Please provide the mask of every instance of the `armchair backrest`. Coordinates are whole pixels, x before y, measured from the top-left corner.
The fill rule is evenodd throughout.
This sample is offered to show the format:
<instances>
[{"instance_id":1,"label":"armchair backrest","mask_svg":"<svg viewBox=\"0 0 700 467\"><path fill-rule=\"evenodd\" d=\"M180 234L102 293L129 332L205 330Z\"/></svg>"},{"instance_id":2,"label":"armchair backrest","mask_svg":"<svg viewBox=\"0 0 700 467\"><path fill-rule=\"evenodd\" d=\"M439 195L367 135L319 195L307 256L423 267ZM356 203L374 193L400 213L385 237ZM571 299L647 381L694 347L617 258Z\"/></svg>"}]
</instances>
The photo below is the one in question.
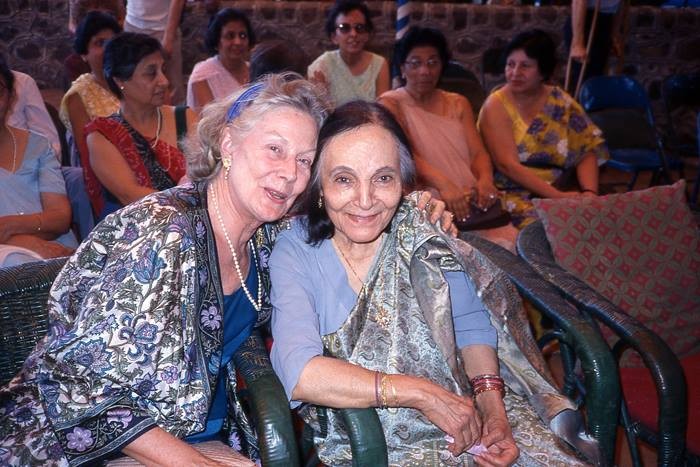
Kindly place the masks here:
<instances>
[{"instance_id":1,"label":"armchair backrest","mask_svg":"<svg viewBox=\"0 0 700 467\"><path fill-rule=\"evenodd\" d=\"M36 344L48 331L47 308L48 293L54 280L63 266L67 258L58 258L49 260L33 262L7 268L0 269L0 350L0 386L5 385L21 368L24 361Z\"/></svg>"}]
</instances>

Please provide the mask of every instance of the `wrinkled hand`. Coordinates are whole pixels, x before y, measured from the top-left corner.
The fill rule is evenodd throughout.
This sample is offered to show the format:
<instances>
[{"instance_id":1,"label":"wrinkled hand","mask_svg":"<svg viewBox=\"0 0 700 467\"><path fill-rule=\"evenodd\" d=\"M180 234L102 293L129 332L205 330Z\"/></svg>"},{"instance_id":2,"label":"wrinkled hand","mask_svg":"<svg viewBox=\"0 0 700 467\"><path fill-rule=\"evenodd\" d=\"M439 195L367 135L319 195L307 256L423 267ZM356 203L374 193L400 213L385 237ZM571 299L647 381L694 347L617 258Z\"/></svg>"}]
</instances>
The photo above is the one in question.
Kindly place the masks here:
<instances>
[{"instance_id":1,"label":"wrinkled hand","mask_svg":"<svg viewBox=\"0 0 700 467\"><path fill-rule=\"evenodd\" d=\"M487 448L487 452L474 456L475 462L479 465L491 467L503 467L508 466L515 462L519 455L519 451L512 436L511 429L507 419L499 417L491 417L484 421L481 444Z\"/></svg>"},{"instance_id":2,"label":"wrinkled hand","mask_svg":"<svg viewBox=\"0 0 700 467\"><path fill-rule=\"evenodd\" d=\"M457 395L431 382L431 388L423 406L418 408L430 421L452 438L452 442L448 444L448 450L456 457L480 440L482 429L481 419L471 398Z\"/></svg>"},{"instance_id":3,"label":"wrinkled hand","mask_svg":"<svg viewBox=\"0 0 700 467\"><path fill-rule=\"evenodd\" d=\"M422 191L417 203L417 207L420 209L425 209L430 215L429 219L432 224L439 225L447 233L453 237L457 237L458 231L453 222L453 214L446 209L446 203L440 199L434 198L430 191Z\"/></svg>"},{"instance_id":4,"label":"wrinkled hand","mask_svg":"<svg viewBox=\"0 0 700 467\"><path fill-rule=\"evenodd\" d=\"M22 247L30 250L38 254L43 258L46 259L71 255L75 249L65 247L65 246L55 241L48 241L33 235L25 234L12 236L7 243L11 245Z\"/></svg>"},{"instance_id":5,"label":"wrinkled hand","mask_svg":"<svg viewBox=\"0 0 700 467\"><path fill-rule=\"evenodd\" d=\"M474 188L474 200L477 206L483 210L486 210L498 201L500 194L492 182L482 179L478 180Z\"/></svg>"}]
</instances>

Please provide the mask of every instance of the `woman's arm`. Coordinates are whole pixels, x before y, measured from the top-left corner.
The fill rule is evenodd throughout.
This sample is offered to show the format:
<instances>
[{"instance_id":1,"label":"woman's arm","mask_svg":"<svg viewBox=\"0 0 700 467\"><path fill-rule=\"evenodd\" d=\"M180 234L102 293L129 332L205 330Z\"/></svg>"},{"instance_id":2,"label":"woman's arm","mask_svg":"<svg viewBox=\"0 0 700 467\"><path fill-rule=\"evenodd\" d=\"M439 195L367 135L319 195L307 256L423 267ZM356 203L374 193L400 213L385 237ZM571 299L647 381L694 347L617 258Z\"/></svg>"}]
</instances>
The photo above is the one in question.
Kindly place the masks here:
<instances>
[{"instance_id":1,"label":"woman's arm","mask_svg":"<svg viewBox=\"0 0 700 467\"><path fill-rule=\"evenodd\" d=\"M193 99L192 107L198 112L207 104L214 100L213 94L206 79L203 79L192 83L192 87ZM188 127L189 130L189 124Z\"/></svg>"},{"instance_id":2,"label":"woman's arm","mask_svg":"<svg viewBox=\"0 0 700 467\"><path fill-rule=\"evenodd\" d=\"M73 134L73 139L76 146L82 162L84 164L88 155L88 150L85 138L85 127L91 120L80 97L76 92L66 98L66 108L71 125L71 129Z\"/></svg>"},{"instance_id":3,"label":"woman's arm","mask_svg":"<svg viewBox=\"0 0 700 467\"><path fill-rule=\"evenodd\" d=\"M564 192L558 190L537 176L519 161L516 144L513 137L512 123L502 104L492 95L485 101L481 114L480 130L487 148L493 159L494 164L500 172L534 194L546 198L562 198L579 195L577 192Z\"/></svg>"},{"instance_id":4,"label":"woman's arm","mask_svg":"<svg viewBox=\"0 0 700 467\"><path fill-rule=\"evenodd\" d=\"M140 185L125 159L114 145L103 135L98 132L92 132L87 137L90 165L100 183L118 199L121 203L125 205L142 198L156 190Z\"/></svg>"},{"instance_id":5,"label":"woman's arm","mask_svg":"<svg viewBox=\"0 0 700 467\"><path fill-rule=\"evenodd\" d=\"M71 221L71 207L66 195L57 193L40 193L42 211L25 215L14 215L0 216L0 243L10 243L11 237L19 235L31 235L46 240L52 240L65 233L69 230Z\"/></svg>"},{"instance_id":6,"label":"woman's arm","mask_svg":"<svg viewBox=\"0 0 700 467\"><path fill-rule=\"evenodd\" d=\"M425 379L407 375L395 375L380 375L380 379L389 377L395 391L387 391L387 407L409 407L419 410L434 424L455 440L450 446L450 450L455 456L463 452L477 441L481 434L481 423L471 399L457 395ZM358 408L377 407L377 373L348 362L332 358L318 356L311 359L303 369L298 382L293 391L293 399L336 408Z\"/></svg>"},{"instance_id":7,"label":"woman's arm","mask_svg":"<svg viewBox=\"0 0 700 467\"><path fill-rule=\"evenodd\" d=\"M583 156L576 169L579 186L583 195L587 195L594 196L598 194L598 190L599 170L597 157L594 153L590 152Z\"/></svg>"},{"instance_id":8,"label":"woman's arm","mask_svg":"<svg viewBox=\"0 0 700 467\"><path fill-rule=\"evenodd\" d=\"M385 59L382 59L382 64L379 73L377 77L375 86L376 92L376 97L380 96L391 89L390 79L390 75L388 63Z\"/></svg>"},{"instance_id":9,"label":"woman's arm","mask_svg":"<svg viewBox=\"0 0 700 467\"><path fill-rule=\"evenodd\" d=\"M500 391L491 390L483 392L476 396L475 401L483 421L483 431L481 439L482 445L487 448L488 452L477 457L483 457L484 462L478 462L488 465L509 465L517 459L519 452L513 438ZM495 349L487 345L470 345L461 349L465 370L470 379L480 375L499 375L498 361Z\"/></svg>"},{"instance_id":10,"label":"woman's arm","mask_svg":"<svg viewBox=\"0 0 700 467\"><path fill-rule=\"evenodd\" d=\"M251 466L255 465L251 460L241 459L242 455L236 455L232 452L231 458L223 462L215 461L203 455L192 446L168 433L159 427L155 427L141 435L122 449L123 453L143 464L149 466L178 467L199 466L210 467L233 466Z\"/></svg>"},{"instance_id":11,"label":"woman's arm","mask_svg":"<svg viewBox=\"0 0 700 467\"><path fill-rule=\"evenodd\" d=\"M477 181L476 190L476 203L479 207L484 208L491 206L496 200L497 190L493 182L493 167L491 163L491 158L486 150L480 135L476 128L475 119L471 105L465 97L464 102L464 109L462 113L461 120L466 137L471 159L471 164L470 168Z\"/></svg>"}]
</instances>

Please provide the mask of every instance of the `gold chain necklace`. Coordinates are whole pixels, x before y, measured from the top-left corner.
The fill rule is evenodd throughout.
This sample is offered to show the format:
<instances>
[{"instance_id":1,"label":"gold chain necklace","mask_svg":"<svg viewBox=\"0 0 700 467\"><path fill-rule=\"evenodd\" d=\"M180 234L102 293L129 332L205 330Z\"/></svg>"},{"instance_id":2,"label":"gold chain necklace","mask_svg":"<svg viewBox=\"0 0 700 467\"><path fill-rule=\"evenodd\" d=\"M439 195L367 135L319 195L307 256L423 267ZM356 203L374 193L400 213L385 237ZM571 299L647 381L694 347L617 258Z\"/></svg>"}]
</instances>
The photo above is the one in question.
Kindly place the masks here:
<instances>
[{"instance_id":1,"label":"gold chain necklace","mask_svg":"<svg viewBox=\"0 0 700 467\"><path fill-rule=\"evenodd\" d=\"M242 288L246 296L256 311L260 312L262 305L262 283L259 269L257 266L257 258L254 245L252 239L247 240L252 252L251 262L255 260L258 285L258 295L257 304L247 287L243 277L237 255L231 241L220 212L217 197L213 185L210 185L210 192L213 202L216 214L224 235L225 239L233 258L234 266Z\"/></svg>"},{"instance_id":2,"label":"gold chain necklace","mask_svg":"<svg viewBox=\"0 0 700 467\"><path fill-rule=\"evenodd\" d=\"M332 241L334 245L335 245L336 249L340 254L344 261L349 267L354 275L360 283L364 286L365 282L361 279L359 275L354 268L350 262L344 254L342 250L338 244L333 238Z\"/></svg>"}]
</instances>

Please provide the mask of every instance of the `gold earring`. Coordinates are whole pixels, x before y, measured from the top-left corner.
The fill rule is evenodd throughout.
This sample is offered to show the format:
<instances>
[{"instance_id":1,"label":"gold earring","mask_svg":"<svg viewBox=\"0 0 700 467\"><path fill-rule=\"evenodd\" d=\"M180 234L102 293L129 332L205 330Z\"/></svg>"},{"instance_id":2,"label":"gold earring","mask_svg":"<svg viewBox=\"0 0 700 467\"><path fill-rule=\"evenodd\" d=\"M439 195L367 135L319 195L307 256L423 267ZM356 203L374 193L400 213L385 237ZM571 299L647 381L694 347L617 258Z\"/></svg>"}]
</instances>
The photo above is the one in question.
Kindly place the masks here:
<instances>
[{"instance_id":1,"label":"gold earring","mask_svg":"<svg viewBox=\"0 0 700 467\"><path fill-rule=\"evenodd\" d=\"M231 161L230 157L224 157L226 158L222 158L222 164L224 168L224 176L225 180L228 180L231 166Z\"/></svg>"},{"instance_id":2,"label":"gold earring","mask_svg":"<svg viewBox=\"0 0 700 467\"><path fill-rule=\"evenodd\" d=\"M318 201L318 208L321 209L323 208L323 195L321 194Z\"/></svg>"}]
</instances>

